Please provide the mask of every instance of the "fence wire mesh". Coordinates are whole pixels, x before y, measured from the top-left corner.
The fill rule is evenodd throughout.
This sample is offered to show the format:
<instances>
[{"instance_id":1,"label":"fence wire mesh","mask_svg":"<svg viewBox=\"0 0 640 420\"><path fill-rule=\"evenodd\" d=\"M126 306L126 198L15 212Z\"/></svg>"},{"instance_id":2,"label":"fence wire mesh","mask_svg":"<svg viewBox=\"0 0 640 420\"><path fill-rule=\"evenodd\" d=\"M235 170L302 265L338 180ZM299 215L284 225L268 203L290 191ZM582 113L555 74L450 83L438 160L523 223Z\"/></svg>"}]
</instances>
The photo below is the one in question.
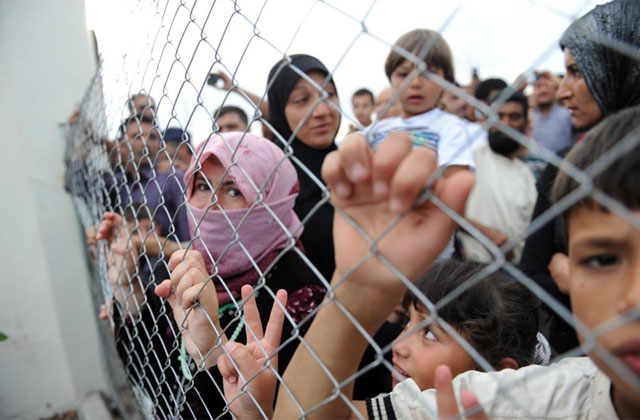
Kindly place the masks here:
<instances>
[{"instance_id":1,"label":"fence wire mesh","mask_svg":"<svg viewBox=\"0 0 640 420\"><path fill-rule=\"evenodd\" d=\"M473 78L467 87L456 84L450 50L441 36L470 3L447 7L434 31L414 31L395 42L371 31L380 1L356 5L325 1L310 2L307 9L267 0L258 5L232 1L148 0L122 4L123 43L109 44L99 37L101 64L68 128L67 184L87 234L87 248L103 298L100 308L140 408L145 418L269 418L275 416L442 417L459 414L455 403L450 413L428 390L437 386L436 365L449 365L462 409L469 409L458 389L474 391L488 417L634 416L627 403L640 394L637 275L639 226L633 167L640 137L633 115L599 130L593 126L620 110L639 104L640 42L637 33L638 2L617 0L576 21L592 6L590 2L562 11L544 2L521 1L572 24L562 38L567 74L556 75L539 68L558 47L558 37L520 64L522 76L511 83ZM339 74L355 64L352 58L363 45L390 55L383 67L392 87L387 99L362 91L353 95L353 113L338 95ZM321 18L325 32L339 32L338 59L325 66L299 38ZM553 203L548 196L557 173L564 174L568 188ZM586 132L591 143L608 142L580 159L574 157ZM609 412L581 395L604 390ZM288 20L281 33L264 32L265 22ZM270 71L265 86L255 84L252 67ZM476 184L461 208L459 199L472 172ZM392 195L413 201L408 205L390 200ZM357 110L362 97L369 107L362 114ZM623 395L611 402L609 387Z\"/></svg>"}]
</instances>

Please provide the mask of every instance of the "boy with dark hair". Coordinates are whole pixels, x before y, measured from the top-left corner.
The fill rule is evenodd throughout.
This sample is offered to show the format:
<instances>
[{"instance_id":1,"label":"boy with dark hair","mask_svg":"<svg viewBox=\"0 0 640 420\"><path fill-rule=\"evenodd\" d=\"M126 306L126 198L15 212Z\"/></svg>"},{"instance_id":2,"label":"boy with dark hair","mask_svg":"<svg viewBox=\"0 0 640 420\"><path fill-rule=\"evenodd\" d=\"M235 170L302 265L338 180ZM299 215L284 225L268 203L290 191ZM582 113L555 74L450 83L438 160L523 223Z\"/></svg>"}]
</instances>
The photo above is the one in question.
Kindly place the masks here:
<instances>
[{"instance_id":1,"label":"boy with dark hair","mask_svg":"<svg viewBox=\"0 0 640 420\"><path fill-rule=\"evenodd\" d=\"M402 113L400 117L390 118L376 122L365 131L367 138L374 149L393 131L409 132L414 146L423 146L436 150L438 157L438 166L446 167L445 173L449 174L457 169L475 166L470 148L471 140L466 125L459 117L442 111L438 106L444 94L444 88L434 80L441 79L454 84L454 70L451 52L447 43L438 32L427 29L416 29L405 34L396 41L385 62L385 72L395 92L400 92L398 99ZM414 55L415 61L406 59L406 53Z\"/></svg>"},{"instance_id":2,"label":"boy with dark hair","mask_svg":"<svg viewBox=\"0 0 640 420\"><path fill-rule=\"evenodd\" d=\"M352 96L352 104L354 115L361 126L368 127L372 122L371 116L374 108L374 96L372 92L364 87L356 91Z\"/></svg>"}]
</instances>

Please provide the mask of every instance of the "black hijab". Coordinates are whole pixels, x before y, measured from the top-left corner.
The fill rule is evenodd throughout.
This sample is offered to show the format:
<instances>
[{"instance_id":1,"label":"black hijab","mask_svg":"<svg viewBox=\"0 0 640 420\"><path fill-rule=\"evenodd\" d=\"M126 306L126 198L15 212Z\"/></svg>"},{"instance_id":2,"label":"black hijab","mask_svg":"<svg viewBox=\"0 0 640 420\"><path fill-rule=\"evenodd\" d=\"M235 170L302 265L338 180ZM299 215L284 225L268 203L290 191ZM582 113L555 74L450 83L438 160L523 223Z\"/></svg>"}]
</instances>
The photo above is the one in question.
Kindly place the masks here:
<instances>
[{"instance_id":1,"label":"black hijab","mask_svg":"<svg viewBox=\"0 0 640 420\"><path fill-rule=\"evenodd\" d=\"M325 277L329 281L335 267L334 260L334 252L332 236L333 216L333 208L329 203L321 177L321 167L326 156L337 148L333 142L326 149L315 149L308 146L294 136L285 116L285 109L289 96L295 85L301 77L301 73L306 74L315 70L326 76L330 74L329 70L317 58L303 54L296 54L285 57L273 66L269 74L267 85L269 106L269 122L275 132L288 142L293 150L293 155L313 174L317 181L311 178L307 173L296 161L292 160L297 171L300 185L300 191L294 209L299 217L305 224L305 229L301 238L308 257ZM287 148L277 136L274 140L280 147ZM305 222L304 218L313 210L312 216ZM319 208L318 204L322 200L326 200ZM334 83L330 77L329 82Z\"/></svg>"},{"instance_id":2,"label":"black hijab","mask_svg":"<svg viewBox=\"0 0 640 420\"><path fill-rule=\"evenodd\" d=\"M296 137L292 137L292 130L287 121L285 114L285 108L290 94L297 82L301 77L300 73L308 73L316 70L326 76L329 72L322 62L314 57L303 54L296 54L284 58L274 65L269 73L268 84L269 118L269 122L282 138L289 142L293 150L293 154L321 181L321 165L327 154L336 149L335 142L325 149L314 149L304 144ZM295 164L300 182L300 194L303 198L320 190L317 185L299 166ZM274 139L280 146L285 147L279 139Z\"/></svg>"},{"instance_id":3,"label":"black hijab","mask_svg":"<svg viewBox=\"0 0 640 420\"><path fill-rule=\"evenodd\" d=\"M562 36L560 42L562 48L568 48L574 57L590 91L597 103L604 117L620 110L640 103L640 0L617 0L596 7L569 26ZM611 46L619 45L630 53L626 54Z\"/></svg>"}]
</instances>

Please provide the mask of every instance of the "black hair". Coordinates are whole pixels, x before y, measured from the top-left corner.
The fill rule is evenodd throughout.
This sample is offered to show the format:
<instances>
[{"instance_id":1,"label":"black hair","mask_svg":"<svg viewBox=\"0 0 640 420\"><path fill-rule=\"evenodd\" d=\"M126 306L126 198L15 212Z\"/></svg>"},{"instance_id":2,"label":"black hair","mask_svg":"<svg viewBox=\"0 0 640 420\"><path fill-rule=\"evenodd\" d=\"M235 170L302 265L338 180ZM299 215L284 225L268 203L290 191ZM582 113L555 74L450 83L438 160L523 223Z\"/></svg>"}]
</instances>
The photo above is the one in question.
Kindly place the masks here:
<instances>
[{"instance_id":1,"label":"black hair","mask_svg":"<svg viewBox=\"0 0 640 420\"><path fill-rule=\"evenodd\" d=\"M364 88L360 88L352 95L352 99L357 96L361 96L368 95L371 99L372 103L376 103L375 102L374 94L368 89Z\"/></svg>"},{"instance_id":2,"label":"black hair","mask_svg":"<svg viewBox=\"0 0 640 420\"><path fill-rule=\"evenodd\" d=\"M243 123L248 126L249 122L248 117L246 113L242 108L235 106L228 105L220 107L214 112L214 116L216 119L221 117L227 114L233 113L237 114Z\"/></svg>"},{"instance_id":3,"label":"black hair","mask_svg":"<svg viewBox=\"0 0 640 420\"><path fill-rule=\"evenodd\" d=\"M520 368L533 362L537 342L538 320L538 300L526 287L508 276L504 271L499 270L486 276L443 307L438 309L437 316L454 327L491 366L497 368L500 360L506 357L514 358ZM461 261L448 259L436 262L417 282L416 286L430 302L436 304L488 266L486 264L470 261ZM426 311L423 303L411 291L407 291L402 302L403 309L407 310L411 307L419 311Z\"/></svg>"},{"instance_id":4,"label":"black hair","mask_svg":"<svg viewBox=\"0 0 640 420\"><path fill-rule=\"evenodd\" d=\"M502 79L496 78L491 78L482 81L477 85L474 94L475 98L488 103L491 98L490 97L492 91L501 90L508 86L506 82Z\"/></svg>"},{"instance_id":5,"label":"black hair","mask_svg":"<svg viewBox=\"0 0 640 420\"><path fill-rule=\"evenodd\" d=\"M528 115L529 105L527 97L521 92L517 90L513 90L507 98L507 99L499 101L502 103L515 102L522 106L524 119L526 120ZM507 88L504 88L497 92L491 99L492 105L499 98Z\"/></svg>"},{"instance_id":6,"label":"black hair","mask_svg":"<svg viewBox=\"0 0 640 420\"><path fill-rule=\"evenodd\" d=\"M635 106L618 112L607 117L586 134L584 139L573 147L565 159L578 169L584 171L588 169L604 155L623 140L640 138L640 106ZM615 161L609 163L605 169L596 173L591 180L594 188L605 193L631 209L640 209L640 163L640 144L637 140L632 147L623 151ZM581 183L566 173L559 171L554 183L551 194L551 203L556 203L579 187ZM571 210L584 205L606 211L608 210L600 205L589 195L572 205L564 214L565 218L570 216Z\"/></svg>"}]
</instances>

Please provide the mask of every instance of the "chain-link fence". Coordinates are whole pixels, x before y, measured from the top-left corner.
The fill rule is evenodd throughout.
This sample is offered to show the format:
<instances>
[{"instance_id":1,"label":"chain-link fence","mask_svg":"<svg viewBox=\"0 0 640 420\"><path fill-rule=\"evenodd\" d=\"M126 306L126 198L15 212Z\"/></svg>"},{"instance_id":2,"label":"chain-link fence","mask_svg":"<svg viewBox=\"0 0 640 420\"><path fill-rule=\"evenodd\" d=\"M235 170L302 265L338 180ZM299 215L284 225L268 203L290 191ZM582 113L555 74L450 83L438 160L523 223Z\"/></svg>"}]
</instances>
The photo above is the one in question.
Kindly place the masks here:
<instances>
[{"instance_id":1,"label":"chain-link fence","mask_svg":"<svg viewBox=\"0 0 640 420\"><path fill-rule=\"evenodd\" d=\"M441 417L458 414L455 400L447 406L447 376L437 365L448 365L462 409L476 404L461 388L472 390L489 417L634 417L633 399L640 394L638 360L637 226L634 157L639 139L635 113L610 117L639 103L638 1L617 1L594 10L568 27L560 39L566 70L562 76L539 68L557 47L560 33L518 65L522 75L512 83L474 76L467 86L457 84L453 68L457 49L441 36L469 5L447 6L436 29L410 31L395 42L370 30L380 6L374 1L358 7L319 1L300 14L299 5L261 4L167 0L134 2L118 12L134 37L110 45L98 36L102 62L69 126L66 181L86 231L88 251L103 298L96 306L108 328L140 409L146 418L270 417L274 416ZM389 79L388 98L363 90L352 96L354 113L339 92L341 72L369 72L351 58L370 49ZM315 37L326 36L339 59L323 64L299 38L323 18ZM588 10L582 4L569 11L523 0L523 7L543 10L551 16L576 19ZM296 20L280 33L263 32L264 21ZM257 86L251 68L260 67L266 85Z\"/></svg>"}]
</instances>

